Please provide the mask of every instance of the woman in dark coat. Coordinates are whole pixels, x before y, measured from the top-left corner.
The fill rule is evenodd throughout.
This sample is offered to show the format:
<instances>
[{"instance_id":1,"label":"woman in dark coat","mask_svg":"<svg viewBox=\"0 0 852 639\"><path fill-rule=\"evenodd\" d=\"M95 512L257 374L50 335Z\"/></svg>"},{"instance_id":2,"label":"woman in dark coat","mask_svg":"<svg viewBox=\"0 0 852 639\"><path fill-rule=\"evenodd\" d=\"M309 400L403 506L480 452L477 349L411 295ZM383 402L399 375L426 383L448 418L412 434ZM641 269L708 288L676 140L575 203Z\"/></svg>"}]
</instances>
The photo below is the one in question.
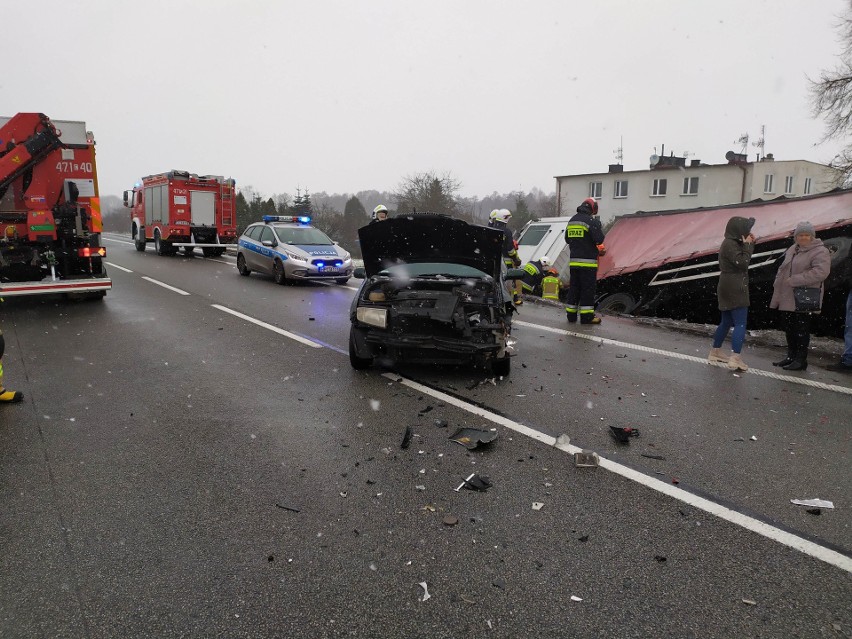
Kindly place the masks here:
<instances>
[{"instance_id":1,"label":"woman in dark coat","mask_svg":"<svg viewBox=\"0 0 852 639\"><path fill-rule=\"evenodd\" d=\"M823 283L829 274L831 266L831 258L828 250L820 239L816 238L814 227L808 221L798 223L794 233L794 244L786 252L776 275L770 308L780 311L779 328L785 332L788 350L786 358L772 364L787 370L805 370L807 366L807 358L810 339L810 326L812 314L820 312L797 311L794 294L794 288L799 287L820 288L820 306L823 294Z\"/></svg>"},{"instance_id":2,"label":"woman in dark coat","mask_svg":"<svg viewBox=\"0 0 852 639\"><path fill-rule=\"evenodd\" d=\"M745 336L749 301L749 282L748 269L753 251L755 237L750 233L756 219L734 216L728 221L719 254L720 277L717 289L718 305L721 312L721 321L715 333L708 361L727 363L729 369L746 371L748 367L741 358L741 352ZM728 356L721 352L721 347L731 327L733 327L731 342L732 353Z\"/></svg>"}]
</instances>

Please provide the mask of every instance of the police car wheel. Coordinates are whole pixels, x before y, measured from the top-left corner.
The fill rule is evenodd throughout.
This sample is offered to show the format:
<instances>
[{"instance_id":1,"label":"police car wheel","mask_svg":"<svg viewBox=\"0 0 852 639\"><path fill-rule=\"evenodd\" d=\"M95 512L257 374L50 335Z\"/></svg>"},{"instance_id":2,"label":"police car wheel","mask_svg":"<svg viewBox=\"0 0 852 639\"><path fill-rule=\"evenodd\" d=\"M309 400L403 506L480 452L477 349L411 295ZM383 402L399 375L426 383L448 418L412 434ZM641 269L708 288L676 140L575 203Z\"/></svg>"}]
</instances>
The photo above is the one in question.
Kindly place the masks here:
<instances>
[{"instance_id":1,"label":"police car wheel","mask_svg":"<svg viewBox=\"0 0 852 639\"><path fill-rule=\"evenodd\" d=\"M274 279L277 284L282 285L286 284L286 277L283 264L279 259L274 262L273 269Z\"/></svg>"},{"instance_id":2,"label":"police car wheel","mask_svg":"<svg viewBox=\"0 0 852 639\"><path fill-rule=\"evenodd\" d=\"M237 257L237 268L240 275L244 276L248 276L251 274L251 270L246 265L244 256L240 253Z\"/></svg>"}]
</instances>

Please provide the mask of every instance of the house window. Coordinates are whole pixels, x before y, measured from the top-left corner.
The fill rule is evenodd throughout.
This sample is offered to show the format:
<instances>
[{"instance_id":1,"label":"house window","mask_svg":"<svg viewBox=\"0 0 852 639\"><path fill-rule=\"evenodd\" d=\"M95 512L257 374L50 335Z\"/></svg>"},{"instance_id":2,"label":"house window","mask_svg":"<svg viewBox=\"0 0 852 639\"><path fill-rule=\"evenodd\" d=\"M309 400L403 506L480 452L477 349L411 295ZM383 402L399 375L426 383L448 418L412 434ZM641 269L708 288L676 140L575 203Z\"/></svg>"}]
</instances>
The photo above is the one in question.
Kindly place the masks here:
<instances>
[{"instance_id":1,"label":"house window","mask_svg":"<svg viewBox=\"0 0 852 639\"><path fill-rule=\"evenodd\" d=\"M793 176L787 176L785 179L785 187L784 194L793 194L793 188L794 180Z\"/></svg>"},{"instance_id":2,"label":"house window","mask_svg":"<svg viewBox=\"0 0 852 639\"><path fill-rule=\"evenodd\" d=\"M683 195L697 195L698 191L699 177L685 177L683 184Z\"/></svg>"},{"instance_id":3,"label":"house window","mask_svg":"<svg viewBox=\"0 0 852 639\"><path fill-rule=\"evenodd\" d=\"M665 196L667 192L667 179L663 178L664 179L654 179L653 183L653 187L652 196Z\"/></svg>"},{"instance_id":4,"label":"house window","mask_svg":"<svg viewBox=\"0 0 852 639\"><path fill-rule=\"evenodd\" d=\"M764 181L764 193L769 194L774 193L774 174L766 174Z\"/></svg>"},{"instance_id":5,"label":"house window","mask_svg":"<svg viewBox=\"0 0 852 639\"><path fill-rule=\"evenodd\" d=\"M614 198L626 198L628 194L628 180L616 180L614 184Z\"/></svg>"},{"instance_id":6,"label":"house window","mask_svg":"<svg viewBox=\"0 0 852 639\"><path fill-rule=\"evenodd\" d=\"M602 182L598 181L599 182L589 182L589 197L600 199L602 196Z\"/></svg>"},{"instance_id":7,"label":"house window","mask_svg":"<svg viewBox=\"0 0 852 639\"><path fill-rule=\"evenodd\" d=\"M803 195L807 195L811 193L811 178L809 177L804 179L804 186Z\"/></svg>"}]
</instances>

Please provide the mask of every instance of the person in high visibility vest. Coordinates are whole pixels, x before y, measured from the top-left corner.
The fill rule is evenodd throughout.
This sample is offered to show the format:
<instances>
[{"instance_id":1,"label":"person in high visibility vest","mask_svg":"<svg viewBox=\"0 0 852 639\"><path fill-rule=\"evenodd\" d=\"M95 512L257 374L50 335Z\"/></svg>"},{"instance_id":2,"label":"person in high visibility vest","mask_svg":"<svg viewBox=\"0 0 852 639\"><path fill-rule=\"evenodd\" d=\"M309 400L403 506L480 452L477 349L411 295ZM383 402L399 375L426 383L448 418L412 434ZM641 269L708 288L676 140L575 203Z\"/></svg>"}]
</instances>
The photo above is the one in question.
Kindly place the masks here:
<instances>
[{"instance_id":1,"label":"person in high visibility vest","mask_svg":"<svg viewBox=\"0 0 852 639\"><path fill-rule=\"evenodd\" d=\"M502 256L506 268L517 268L520 264L520 258L518 257L517 248L513 240L511 231L507 225L513 214L507 209L495 209L490 214L488 226L503 231L504 237L502 252ZM522 304L519 284L508 281L506 282L507 292L512 294L514 304L518 305Z\"/></svg>"},{"instance_id":2,"label":"person in high visibility vest","mask_svg":"<svg viewBox=\"0 0 852 639\"><path fill-rule=\"evenodd\" d=\"M526 273L521 281L523 292L527 294L535 294L536 289L540 286L545 275L546 271L550 264L549 258L545 255L536 260L531 261L524 265L523 269Z\"/></svg>"},{"instance_id":3,"label":"person in high visibility vest","mask_svg":"<svg viewBox=\"0 0 852 639\"><path fill-rule=\"evenodd\" d=\"M594 303L596 292L598 257L605 255L604 235L598 215L598 202L590 196L577 207L577 212L566 225L565 240L570 250L570 284L565 308L568 322L576 322L579 316L580 324L598 324L602 321L594 314Z\"/></svg>"},{"instance_id":4,"label":"person in high visibility vest","mask_svg":"<svg viewBox=\"0 0 852 639\"><path fill-rule=\"evenodd\" d=\"M541 284L542 290L542 298L552 300L558 301L561 289L561 282L558 277L558 272L554 269L550 269L542 280Z\"/></svg>"},{"instance_id":5,"label":"person in high visibility vest","mask_svg":"<svg viewBox=\"0 0 852 639\"><path fill-rule=\"evenodd\" d=\"M3 383L3 373L2 358L5 348L5 341L0 330L0 403L16 403L23 400L23 394L19 392L6 389Z\"/></svg>"}]
</instances>

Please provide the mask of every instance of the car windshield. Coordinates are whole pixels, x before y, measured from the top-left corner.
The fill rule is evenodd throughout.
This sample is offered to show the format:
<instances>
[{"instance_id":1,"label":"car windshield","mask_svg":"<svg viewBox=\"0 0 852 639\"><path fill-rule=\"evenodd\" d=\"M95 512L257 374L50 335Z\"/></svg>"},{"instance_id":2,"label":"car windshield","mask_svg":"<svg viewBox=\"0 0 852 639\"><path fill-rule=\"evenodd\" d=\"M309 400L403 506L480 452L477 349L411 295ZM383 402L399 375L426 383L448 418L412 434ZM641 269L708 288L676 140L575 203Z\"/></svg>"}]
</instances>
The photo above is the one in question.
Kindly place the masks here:
<instances>
[{"instance_id":1,"label":"car windshield","mask_svg":"<svg viewBox=\"0 0 852 639\"><path fill-rule=\"evenodd\" d=\"M282 243L298 245L329 245L334 244L332 240L320 230L312 227L304 227L288 226L286 227L274 227L275 232Z\"/></svg>"},{"instance_id":2,"label":"car windshield","mask_svg":"<svg viewBox=\"0 0 852 639\"><path fill-rule=\"evenodd\" d=\"M382 270L379 274L394 277L400 277L409 278L414 277L435 276L477 278L490 277L485 273L472 267L462 264L425 262L423 263L407 263L390 266Z\"/></svg>"}]
</instances>

